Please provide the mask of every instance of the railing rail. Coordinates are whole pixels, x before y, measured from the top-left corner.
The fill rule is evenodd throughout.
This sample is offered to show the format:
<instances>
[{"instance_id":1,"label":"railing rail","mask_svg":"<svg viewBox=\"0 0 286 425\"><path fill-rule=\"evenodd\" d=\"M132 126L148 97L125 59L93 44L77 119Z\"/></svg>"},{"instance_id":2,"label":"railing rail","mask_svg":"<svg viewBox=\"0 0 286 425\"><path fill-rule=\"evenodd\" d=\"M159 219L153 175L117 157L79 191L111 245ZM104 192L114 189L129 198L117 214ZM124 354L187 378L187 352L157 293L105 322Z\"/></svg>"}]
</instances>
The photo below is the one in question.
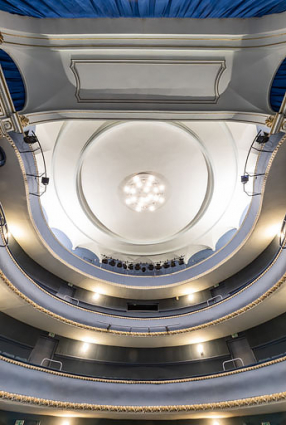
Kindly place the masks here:
<instances>
[{"instance_id":1,"label":"railing rail","mask_svg":"<svg viewBox=\"0 0 286 425\"><path fill-rule=\"evenodd\" d=\"M66 301L71 302L68 300L74 301L78 304L76 305L79 306L79 299L68 295L67 294L63 297Z\"/></svg>"},{"instance_id":2,"label":"railing rail","mask_svg":"<svg viewBox=\"0 0 286 425\"><path fill-rule=\"evenodd\" d=\"M9 239L9 232L6 218L2 204L0 202L0 224L1 232L3 237L4 245L0 245L0 247L5 247L8 245Z\"/></svg>"},{"instance_id":3,"label":"railing rail","mask_svg":"<svg viewBox=\"0 0 286 425\"><path fill-rule=\"evenodd\" d=\"M285 243L286 235L286 214L283 220L279 236L279 245L281 249L286 249Z\"/></svg>"},{"instance_id":4,"label":"railing rail","mask_svg":"<svg viewBox=\"0 0 286 425\"><path fill-rule=\"evenodd\" d=\"M259 154L263 152L267 153L271 153L274 151L270 150L259 149L255 147L254 146L254 145L257 141L258 137L260 136L262 131L261 132L261 129L255 137L249 149L246 159L244 169L244 175L242 176L243 190L246 195L251 197L261 195L261 192L255 192L249 193L246 189L246 185L249 180L249 177L254 178L256 179L257 177L265 175L265 173L251 173L247 171L249 158L252 150L259 152ZM254 180L253 182L253 190L254 188Z\"/></svg>"},{"instance_id":5,"label":"railing rail","mask_svg":"<svg viewBox=\"0 0 286 425\"><path fill-rule=\"evenodd\" d=\"M209 306L210 301L213 301L218 298L219 300L223 300L223 299L222 295L219 294L213 297L208 299L207 302L207 306Z\"/></svg>"},{"instance_id":6,"label":"railing rail","mask_svg":"<svg viewBox=\"0 0 286 425\"><path fill-rule=\"evenodd\" d=\"M234 362L236 361L240 361L242 365L243 366L244 366L244 362L243 362L242 358L238 357L236 358L224 361L223 364L223 369L225 372L226 368L225 370L225 366L227 363L231 363L233 362L235 367L235 363Z\"/></svg>"},{"instance_id":7,"label":"railing rail","mask_svg":"<svg viewBox=\"0 0 286 425\"><path fill-rule=\"evenodd\" d=\"M47 175L47 169L45 157L40 142L34 132L33 131L33 136L28 136L28 132L25 132L27 139L30 138L28 137L33 138L34 141L31 143L37 143L39 147L35 149L25 150L19 150L19 153L23 154L26 153L34 153L38 151L40 151L43 163L44 169L43 173L39 174L26 173L26 176L30 177L34 177L36 179L41 179L41 183L43 184L44 188L45 189L41 192L37 193L31 192L29 193L30 195L40 197L46 192L48 183L49 183L49 179ZM27 140L26 143L30 144ZM24 136L24 140L25 142L25 137ZM38 185L39 187L39 182Z\"/></svg>"},{"instance_id":8,"label":"railing rail","mask_svg":"<svg viewBox=\"0 0 286 425\"><path fill-rule=\"evenodd\" d=\"M50 363L55 363L60 365L59 370L62 370L63 365L61 361L54 360L49 358L44 358L41 362L41 364L39 365L43 366L43 365L46 361Z\"/></svg>"}]
</instances>

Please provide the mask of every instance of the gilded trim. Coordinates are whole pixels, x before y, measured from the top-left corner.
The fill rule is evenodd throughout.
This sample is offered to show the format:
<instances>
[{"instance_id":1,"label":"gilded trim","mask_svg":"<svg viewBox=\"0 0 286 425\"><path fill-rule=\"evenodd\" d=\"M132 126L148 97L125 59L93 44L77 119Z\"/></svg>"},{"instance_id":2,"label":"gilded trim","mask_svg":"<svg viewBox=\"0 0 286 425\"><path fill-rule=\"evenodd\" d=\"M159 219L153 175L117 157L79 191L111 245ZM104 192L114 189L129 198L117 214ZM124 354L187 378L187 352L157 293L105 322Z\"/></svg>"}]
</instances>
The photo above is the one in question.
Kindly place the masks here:
<instances>
[{"instance_id":1,"label":"gilded trim","mask_svg":"<svg viewBox=\"0 0 286 425\"><path fill-rule=\"evenodd\" d=\"M51 408L84 411L110 412L123 413L134 413L138 414L151 413L170 413L202 411L212 411L248 407L267 404L275 402L286 401L286 392L282 392L273 394L228 401L218 402L187 405L173 405L153 406L123 405L101 405L86 403L78 403L62 401L51 400L28 396L11 393L4 391L0 391L0 399L13 402L38 406L42 406Z\"/></svg>"}]
</instances>

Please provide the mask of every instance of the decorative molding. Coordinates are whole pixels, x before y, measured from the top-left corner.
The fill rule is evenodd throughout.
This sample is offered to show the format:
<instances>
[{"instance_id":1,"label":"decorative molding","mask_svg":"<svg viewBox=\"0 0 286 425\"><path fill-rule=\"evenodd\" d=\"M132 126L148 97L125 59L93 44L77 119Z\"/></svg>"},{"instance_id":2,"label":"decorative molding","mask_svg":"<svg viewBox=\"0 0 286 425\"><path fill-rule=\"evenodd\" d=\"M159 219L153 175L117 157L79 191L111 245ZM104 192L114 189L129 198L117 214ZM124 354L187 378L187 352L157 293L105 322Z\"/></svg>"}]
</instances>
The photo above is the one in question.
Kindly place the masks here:
<instances>
[{"instance_id":1,"label":"decorative molding","mask_svg":"<svg viewBox=\"0 0 286 425\"><path fill-rule=\"evenodd\" d=\"M21 125L23 128L29 125L30 124L29 119L27 116L23 115L19 115L19 118Z\"/></svg>"},{"instance_id":2,"label":"decorative molding","mask_svg":"<svg viewBox=\"0 0 286 425\"><path fill-rule=\"evenodd\" d=\"M164 114L160 111L139 111L129 110L119 111L111 110L107 111L89 110L75 110L71 111L67 110L59 110L61 111L38 112L27 114L30 124L36 124L66 119L81 120L88 120L92 119L97 120L108 120L112 119L119 120L161 120L168 121L172 120L207 121L217 121L225 120L229 121L251 123L264 125L268 115L259 113L257 114L245 112L229 112L225 111L219 112L202 111L198 112L174 111L164 111Z\"/></svg>"},{"instance_id":3,"label":"decorative molding","mask_svg":"<svg viewBox=\"0 0 286 425\"><path fill-rule=\"evenodd\" d=\"M226 410L236 408L241 408L280 402L286 400L286 392L275 393L275 394L252 397L242 399L219 402L207 403L188 405L139 406L137 405L101 405L86 403L79 403L44 399L36 397L21 395L4 391L0 391L0 400L8 401L18 403L66 410L87 411L107 412L140 414L151 413L170 413L207 411Z\"/></svg>"},{"instance_id":4,"label":"decorative molding","mask_svg":"<svg viewBox=\"0 0 286 425\"><path fill-rule=\"evenodd\" d=\"M11 131L14 131L22 134L23 130L22 125L18 115L15 109L3 71L0 64L0 134L2 137ZM0 32L0 45L1 43L1 34Z\"/></svg>"},{"instance_id":5,"label":"decorative molding","mask_svg":"<svg viewBox=\"0 0 286 425\"><path fill-rule=\"evenodd\" d=\"M122 104L126 105L139 104L159 104L163 105L170 104L216 104L220 96L218 87L221 76L226 67L225 60L181 60L175 59L169 60L165 59L147 60L142 58L132 59L107 59L103 60L91 59L72 59L70 67L74 74L76 82L76 91L75 95L78 103ZM160 93L166 92L166 89L174 93L167 96ZM123 87L126 81L130 82L130 87ZM150 88L150 77L153 81L154 87ZM183 77L185 78L184 89L181 85ZM183 74L178 77L179 70ZM98 85L96 77L99 73ZM115 97L116 92L120 93Z\"/></svg>"},{"instance_id":6,"label":"decorative molding","mask_svg":"<svg viewBox=\"0 0 286 425\"><path fill-rule=\"evenodd\" d=\"M176 33L166 34L126 34L122 35L122 33L90 34L71 33L67 34L49 34L48 29L44 36L39 32L31 36L30 27L27 32L10 29L1 32L5 37L5 44L17 45L21 46L47 48L51 49L55 48L60 49L74 49L83 47L88 48L107 48L114 47L118 48L118 41L120 48L133 48L135 44L141 48L157 47L178 48L183 46L189 49L196 49L208 45L210 49L243 49L264 48L270 46L280 45L286 43L285 38L286 35L285 28L280 29L273 34L273 29L267 33L263 32L246 35L229 35L229 32L220 34L204 34L194 35L186 33L180 34Z\"/></svg>"},{"instance_id":7,"label":"decorative molding","mask_svg":"<svg viewBox=\"0 0 286 425\"><path fill-rule=\"evenodd\" d=\"M265 119L265 123L267 127L271 128L273 124L275 117L276 116L271 115L269 116Z\"/></svg>"}]
</instances>

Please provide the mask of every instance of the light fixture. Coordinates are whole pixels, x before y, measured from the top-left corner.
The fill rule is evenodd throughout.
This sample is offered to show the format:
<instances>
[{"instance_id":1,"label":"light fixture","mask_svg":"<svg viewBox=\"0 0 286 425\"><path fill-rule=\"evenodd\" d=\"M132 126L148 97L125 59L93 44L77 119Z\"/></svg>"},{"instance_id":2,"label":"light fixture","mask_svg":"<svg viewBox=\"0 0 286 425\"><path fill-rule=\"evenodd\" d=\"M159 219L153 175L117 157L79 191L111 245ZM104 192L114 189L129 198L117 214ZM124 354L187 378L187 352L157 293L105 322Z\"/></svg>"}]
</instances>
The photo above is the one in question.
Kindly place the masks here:
<instances>
[{"instance_id":1,"label":"light fixture","mask_svg":"<svg viewBox=\"0 0 286 425\"><path fill-rule=\"evenodd\" d=\"M23 139L25 143L29 144L33 144L38 142L38 139L34 131L32 131L29 130L24 132L24 137Z\"/></svg>"},{"instance_id":2,"label":"light fixture","mask_svg":"<svg viewBox=\"0 0 286 425\"><path fill-rule=\"evenodd\" d=\"M249 175L245 174L246 175L242 175L241 178L241 183L246 184L249 180Z\"/></svg>"},{"instance_id":3,"label":"light fixture","mask_svg":"<svg viewBox=\"0 0 286 425\"><path fill-rule=\"evenodd\" d=\"M163 181L163 178L153 173L144 172L133 175L124 180L124 184L122 190L122 194L124 199L125 205L134 211L139 212L153 212L165 203L165 191L166 185Z\"/></svg>"},{"instance_id":4,"label":"light fixture","mask_svg":"<svg viewBox=\"0 0 286 425\"><path fill-rule=\"evenodd\" d=\"M88 351L90 344L86 342L84 342L81 347L81 351L85 353L86 352Z\"/></svg>"},{"instance_id":5,"label":"light fixture","mask_svg":"<svg viewBox=\"0 0 286 425\"><path fill-rule=\"evenodd\" d=\"M195 294L191 293L189 294L188 295L188 301L193 301L194 299L194 295Z\"/></svg>"},{"instance_id":6,"label":"light fixture","mask_svg":"<svg viewBox=\"0 0 286 425\"><path fill-rule=\"evenodd\" d=\"M93 295L93 300L98 300L100 296L101 295L97 292L94 292Z\"/></svg>"},{"instance_id":7,"label":"light fixture","mask_svg":"<svg viewBox=\"0 0 286 425\"><path fill-rule=\"evenodd\" d=\"M268 142L269 140L269 134L264 132L262 133L264 134L260 133L258 134L256 138L256 142L259 144L264 144Z\"/></svg>"},{"instance_id":8,"label":"light fixture","mask_svg":"<svg viewBox=\"0 0 286 425\"><path fill-rule=\"evenodd\" d=\"M203 346L202 344L198 344L197 346L197 350L200 355L203 356L204 353Z\"/></svg>"},{"instance_id":9,"label":"light fixture","mask_svg":"<svg viewBox=\"0 0 286 425\"><path fill-rule=\"evenodd\" d=\"M70 425L70 421L66 420L65 419L62 423L62 425Z\"/></svg>"}]
</instances>

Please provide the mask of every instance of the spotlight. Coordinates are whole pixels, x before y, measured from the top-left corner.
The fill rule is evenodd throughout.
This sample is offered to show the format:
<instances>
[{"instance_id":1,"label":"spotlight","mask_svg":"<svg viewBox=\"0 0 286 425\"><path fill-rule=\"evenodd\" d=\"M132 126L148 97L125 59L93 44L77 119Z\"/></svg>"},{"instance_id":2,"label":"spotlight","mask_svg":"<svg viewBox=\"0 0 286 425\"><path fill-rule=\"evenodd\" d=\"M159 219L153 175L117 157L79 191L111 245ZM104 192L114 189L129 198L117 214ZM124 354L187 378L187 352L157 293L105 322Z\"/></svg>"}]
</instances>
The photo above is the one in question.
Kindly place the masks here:
<instances>
[{"instance_id":1,"label":"spotlight","mask_svg":"<svg viewBox=\"0 0 286 425\"><path fill-rule=\"evenodd\" d=\"M127 264L125 263L123 263L123 269L127 270L125 269L127 269Z\"/></svg>"},{"instance_id":2,"label":"spotlight","mask_svg":"<svg viewBox=\"0 0 286 425\"><path fill-rule=\"evenodd\" d=\"M115 266L115 261L113 258L110 262L109 260L109 265L113 267Z\"/></svg>"},{"instance_id":3,"label":"spotlight","mask_svg":"<svg viewBox=\"0 0 286 425\"><path fill-rule=\"evenodd\" d=\"M122 262L118 262L117 265L118 268L122 268Z\"/></svg>"},{"instance_id":4,"label":"spotlight","mask_svg":"<svg viewBox=\"0 0 286 425\"><path fill-rule=\"evenodd\" d=\"M185 258L181 257L179 259L179 265L184 265L185 263L184 264L184 259Z\"/></svg>"},{"instance_id":5,"label":"spotlight","mask_svg":"<svg viewBox=\"0 0 286 425\"><path fill-rule=\"evenodd\" d=\"M140 265L138 262L135 266L135 270L138 270L136 271L140 270Z\"/></svg>"},{"instance_id":6,"label":"spotlight","mask_svg":"<svg viewBox=\"0 0 286 425\"><path fill-rule=\"evenodd\" d=\"M161 270L162 267L160 263L157 263L155 267L156 270Z\"/></svg>"},{"instance_id":7,"label":"spotlight","mask_svg":"<svg viewBox=\"0 0 286 425\"><path fill-rule=\"evenodd\" d=\"M108 259L107 258L103 258L102 263L104 264L108 264Z\"/></svg>"},{"instance_id":8,"label":"spotlight","mask_svg":"<svg viewBox=\"0 0 286 425\"><path fill-rule=\"evenodd\" d=\"M152 271L154 270L154 265L153 264L149 264L148 267L149 270Z\"/></svg>"},{"instance_id":9,"label":"spotlight","mask_svg":"<svg viewBox=\"0 0 286 425\"><path fill-rule=\"evenodd\" d=\"M249 175L242 175L241 178L241 183L246 184L249 180Z\"/></svg>"},{"instance_id":10,"label":"spotlight","mask_svg":"<svg viewBox=\"0 0 286 425\"><path fill-rule=\"evenodd\" d=\"M170 267L170 264L167 262L166 261L163 265L164 268L166 269Z\"/></svg>"},{"instance_id":11,"label":"spotlight","mask_svg":"<svg viewBox=\"0 0 286 425\"><path fill-rule=\"evenodd\" d=\"M31 134L29 130L24 132L25 135L23 139L25 143L29 144L33 144L38 142L38 138L37 137L33 131L32 130Z\"/></svg>"},{"instance_id":12,"label":"spotlight","mask_svg":"<svg viewBox=\"0 0 286 425\"><path fill-rule=\"evenodd\" d=\"M175 267L176 266L176 262L174 261L175 260L171 261L171 267Z\"/></svg>"},{"instance_id":13,"label":"spotlight","mask_svg":"<svg viewBox=\"0 0 286 425\"><path fill-rule=\"evenodd\" d=\"M134 267L132 263L131 262L128 266L129 271L130 270L133 270Z\"/></svg>"},{"instance_id":14,"label":"spotlight","mask_svg":"<svg viewBox=\"0 0 286 425\"><path fill-rule=\"evenodd\" d=\"M49 178L45 176L41 178L41 183L44 185L48 185L49 183Z\"/></svg>"},{"instance_id":15,"label":"spotlight","mask_svg":"<svg viewBox=\"0 0 286 425\"><path fill-rule=\"evenodd\" d=\"M256 141L257 143L262 144L267 143L269 140L269 136L268 134L264 132L264 134L261 134L257 136Z\"/></svg>"},{"instance_id":16,"label":"spotlight","mask_svg":"<svg viewBox=\"0 0 286 425\"><path fill-rule=\"evenodd\" d=\"M146 272L146 267L142 267L142 272Z\"/></svg>"}]
</instances>

